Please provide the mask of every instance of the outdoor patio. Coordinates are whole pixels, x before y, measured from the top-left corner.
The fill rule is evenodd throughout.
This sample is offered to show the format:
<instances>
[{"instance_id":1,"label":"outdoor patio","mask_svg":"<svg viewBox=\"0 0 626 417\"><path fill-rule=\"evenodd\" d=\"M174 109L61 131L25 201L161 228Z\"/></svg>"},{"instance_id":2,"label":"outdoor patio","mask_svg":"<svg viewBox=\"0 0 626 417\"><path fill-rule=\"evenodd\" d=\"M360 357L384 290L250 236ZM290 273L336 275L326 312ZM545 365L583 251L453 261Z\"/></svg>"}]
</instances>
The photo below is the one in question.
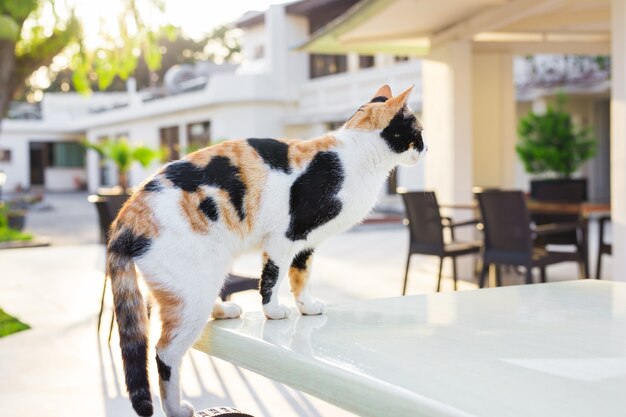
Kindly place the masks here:
<instances>
[{"instance_id":1,"label":"outdoor patio","mask_svg":"<svg viewBox=\"0 0 626 417\"><path fill-rule=\"evenodd\" d=\"M111 310L107 308L100 336L96 334L96 322L103 275L104 249L97 243L96 210L86 201L86 194L50 194L46 200L53 209L34 213L29 216L30 229L41 236L48 236L54 245L47 248L5 250L0 252L3 278L0 282L0 305L33 328L0 340L0 401L3 415L25 417L58 414L62 409L63 415L118 416L133 414L126 394L116 331L110 344L106 340ZM409 233L403 225L367 225L358 227L325 243L317 252L313 268L313 292L331 305L367 299L400 296ZM183 393L198 409L222 405L235 406L256 416L348 416L352 414L318 399L192 349L183 362ZM433 293L436 283L437 258L416 256L412 264L408 294ZM258 276L261 267L259 255L251 253L240 258L235 265L234 272ZM260 297L255 290L234 295L233 299L249 312L260 310ZM566 280L576 275L576 265L566 263L549 269L550 281ZM505 276L505 284L521 283L523 278L518 275ZM282 289L282 300L293 306L287 284ZM156 367L152 360L150 373L152 386L157 387ZM477 285L473 282L460 281L460 290L473 290ZM451 291L451 278L443 282L443 291ZM155 415L164 415L158 406ZM606 271L611 271L608 258ZM151 324L159 324L154 317ZM153 335L159 327L153 326Z\"/></svg>"}]
</instances>

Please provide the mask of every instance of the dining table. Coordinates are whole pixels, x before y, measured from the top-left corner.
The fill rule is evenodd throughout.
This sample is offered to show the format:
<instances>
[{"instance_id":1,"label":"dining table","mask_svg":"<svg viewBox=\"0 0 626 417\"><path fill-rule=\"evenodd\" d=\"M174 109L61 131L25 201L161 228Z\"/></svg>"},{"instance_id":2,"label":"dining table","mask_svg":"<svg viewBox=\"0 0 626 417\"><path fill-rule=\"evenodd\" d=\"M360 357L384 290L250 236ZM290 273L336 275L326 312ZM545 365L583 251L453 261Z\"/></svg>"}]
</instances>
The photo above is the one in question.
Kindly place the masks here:
<instances>
[{"instance_id":1,"label":"dining table","mask_svg":"<svg viewBox=\"0 0 626 417\"><path fill-rule=\"evenodd\" d=\"M535 214L558 214L577 215L579 219L580 239L580 245L581 255L584 261L584 273L586 278L590 277L589 258L589 225L590 221L601 216L610 214L611 208L610 203L598 202L582 202L578 203L562 202L541 201L528 198L526 200L528 211ZM453 210L472 210L477 212L479 208L477 201L468 203L447 203L439 204L439 208Z\"/></svg>"},{"instance_id":2,"label":"dining table","mask_svg":"<svg viewBox=\"0 0 626 417\"><path fill-rule=\"evenodd\" d=\"M196 349L300 390L361 416L382 417L587 417L592 416L623 417L626 407L626 283L590 280L569 281L357 301L331 306L323 316L301 316L295 313L286 320L267 320L261 312L244 313L239 319L210 321L195 345Z\"/></svg>"}]
</instances>

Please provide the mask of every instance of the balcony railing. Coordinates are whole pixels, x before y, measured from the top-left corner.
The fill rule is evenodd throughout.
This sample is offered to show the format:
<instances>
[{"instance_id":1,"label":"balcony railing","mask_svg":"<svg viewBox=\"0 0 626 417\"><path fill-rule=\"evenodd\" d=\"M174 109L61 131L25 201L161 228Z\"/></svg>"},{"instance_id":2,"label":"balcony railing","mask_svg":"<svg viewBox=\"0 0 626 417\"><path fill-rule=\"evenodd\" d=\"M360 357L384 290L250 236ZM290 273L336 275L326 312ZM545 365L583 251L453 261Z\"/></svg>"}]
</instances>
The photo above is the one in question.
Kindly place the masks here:
<instances>
[{"instance_id":1,"label":"balcony railing","mask_svg":"<svg viewBox=\"0 0 626 417\"><path fill-rule=\"evenodd\" d=\"M323 114L342 114L348 112L353 112L357 108L371 99L374 92L383 84L389 84L397 94L415 83L415 87L409 101L410 106L418 112L421 99L421 66L419 61L408 61L385 67L363 69L356 72L339 74L310 80L302 86L299 92L298 116L318 115Z\"/></svg>"}]
</instances>

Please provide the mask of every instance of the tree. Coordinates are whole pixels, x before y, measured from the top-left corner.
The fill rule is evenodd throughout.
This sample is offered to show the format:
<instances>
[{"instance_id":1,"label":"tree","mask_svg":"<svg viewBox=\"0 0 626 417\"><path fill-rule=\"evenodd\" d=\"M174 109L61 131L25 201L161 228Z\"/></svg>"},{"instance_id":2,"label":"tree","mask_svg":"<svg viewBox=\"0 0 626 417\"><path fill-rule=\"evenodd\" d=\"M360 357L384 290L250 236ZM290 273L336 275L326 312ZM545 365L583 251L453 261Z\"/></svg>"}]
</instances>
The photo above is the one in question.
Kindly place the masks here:
<instances>
[{"instance_id":1,"label":"tree","mask_svg":"<svg viewBox=\"0 0 626 417\"><path fill-rule=\"evenodd\" d=\"M557 99L556 107L548 106L546 113L541 115L530 112L527 116L521 118L518 127L520 139L517 145L516 150L528 173L537 174L552 172L568 179L583 163L595 155L597 143L593 136L589 127L575 127L571 119L571 115L564 110L565 97L561 95Z\"/></svg>"},{"instance_id":2,"label":"tree","mask_svg":"<svg viewBox=\"0 0 626 417\"><path fill-rule=\"evenodd\" d=\"M157 40L160 33L169 35L173 33L171 27L153 28L141 19L141 13L135 0L125 0L125 8L119 19L119 36L110 36L102 47L89 51L83 46L82 27L73 10L64 8L53 0L0 0L0 121L5 117L11 99L32 73L40 68L49 66L54 58L65 50L71 58L72 79L75 89L83 92L90 90L90 76L93 74L100 89L108 87L117 75L124 80L130 76L137 66L139 53L141 53L148 68L153 71L159 69L161 64L161 54ZM158 0L151 0L150 7L161 12L163 7Z\"/></svg>"}]
</instances>

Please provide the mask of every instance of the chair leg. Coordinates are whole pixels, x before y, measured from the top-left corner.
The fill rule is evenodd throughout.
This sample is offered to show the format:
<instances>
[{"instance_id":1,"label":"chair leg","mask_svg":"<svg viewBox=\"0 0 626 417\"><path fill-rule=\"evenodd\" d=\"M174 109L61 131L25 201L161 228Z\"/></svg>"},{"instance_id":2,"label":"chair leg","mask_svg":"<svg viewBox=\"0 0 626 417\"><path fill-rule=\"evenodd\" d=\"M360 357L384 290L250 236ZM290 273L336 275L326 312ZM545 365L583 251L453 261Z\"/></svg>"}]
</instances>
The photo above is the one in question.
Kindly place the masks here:
<instances>
[{"instance_id":1,"label":"chair leg","mask_svg":"<svg viewBox=\"0 0 626 417\"><path fill-rule=\"evenodd\" d=\"M443 262L444 258L442 257L438 259L440 259L439 266L437 290L435 291L440 292L442 277L442 272Z\"/></svg>"},{"instance_id":2,"label":"chair leg","mask_svg":"<svg viewBox=\"0 0 626 417\"><path fill-rule=\"evenodd\" d=\"M533 283L533 279L532 268L531 266L527 266L526 268L525 281L526 284L531 284Z\"/></svg>"},{"instance_id":3,"label":"chair leg","mask_svg":"<svg viewBox=\"0 0 626 417\"><path fill-rule=\"evenodd\" d=\"M410 265L411 255L410 252L407 258L405 272L403 286L402 294L403 296L406 295L407 286L408 282L408 277L409 269Z\"/></svg>"},{"instance_id":4,"label":"chair leg","mask_svg":"<svg viewBox=\"0 0 626 417\"><path fill-rule=\"evenodd\" d=\"M547 281L546 267L544 266L540 268L540 272L541 280L542 283L546 283Z\"/></svg>"},{"instance_id":5,"label":"chair leg","mask_svg":"<svg viewBox=\"0 0 626 417\"><path fill-rule=\"evenodd\" d=\"M602 253L603 252L599 251L597 261L596 274L595 278L598 280L602 279L601 278L601 273L602 257Z\"/></svg>"},{"instance_id":6,"label":"chair leg","mask_svg":"<svg viewBox=\"0 0 626 417\"><path fill-rule=\"evenodd\" d=\"M479 280L479 288L484 288L485 284L485 279L487 278L489 271L489 264L483 261L482 269L481 272Z\"/></svg>"},{"instance_id":7,"label":"chair leg","mask_svg":"<svg viewBox=\"0 0 626 417\"><path fill-rule=\"evenodd\" d=\"M454 289L456 292L457 288L457 266L456 257L452 257L453 269L453 275Z\"/></svg>"},{"instance_id":8,"label":"chair leg","mask_svg":"<svg viewBox=\"0 0 626 417\"><path fill-rule=\"evenodd\" d=\"M100 331L102 315L103 315L104 304L106 292L107 284L108 279L106 275L104 277L104 282L102 292L100 309L98 317L98 321L97 328L98 332Z\"/></svg>"},{"instance_id":9,"label":"chair leg","mask_svg":"<svg viewBox=\"0 0 626 417\"><path fill-rule=\"evenodd\" d=\"M496 264L495 263L496 279L496 286L498 287L502 286L502 281L501 276L502 272L502 268L500 265Z\"/></svg>"},{"instance_id":10,"label":"chair leg","mask_svg":"<svg viewBox=\"0 0 626 417\"><path fill-rule=\"evenodd\" d=\"M110 343L112 336L115 319L115 313L113 309L113 311L110 326L108 338L108 343Z\"/></svg>"}]
</instances>

